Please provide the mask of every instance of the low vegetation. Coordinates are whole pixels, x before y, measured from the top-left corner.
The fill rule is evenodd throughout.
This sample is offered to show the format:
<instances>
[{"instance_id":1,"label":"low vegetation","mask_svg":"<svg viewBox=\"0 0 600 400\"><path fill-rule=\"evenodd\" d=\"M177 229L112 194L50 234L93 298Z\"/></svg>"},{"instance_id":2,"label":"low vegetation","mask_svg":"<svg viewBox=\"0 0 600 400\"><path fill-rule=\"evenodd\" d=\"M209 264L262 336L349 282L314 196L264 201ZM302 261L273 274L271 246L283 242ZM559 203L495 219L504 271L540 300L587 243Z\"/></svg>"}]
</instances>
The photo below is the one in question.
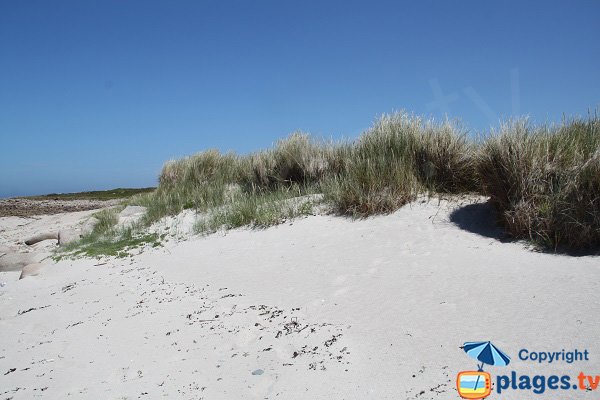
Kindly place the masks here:
<instances>
[{"instance_id":1,"label":"low vegetation","mask_svg":"<svg viewBox=\"0 0 600 400\"><path fill-rule=\"evenodd\" d=\"M317 196L306 195L298 196L302 191L296 187L285 190L280 190L269 193L259 194L241 194L238 198L224 206L207 213L199 219L195 227L196 231L200 233L210 233L222 229L231 229L246 226L254 228L264 228L275 225L300 216L313 214L315 206L319 204L320 200Z\"/></svg>"},{"instance_id":2,"label":"low vegetation","mask_svg":"<svg viewBox=\"0 0 600 400\"><path fill-rule=\"evenodd\" d=\"M104 200L125 199L141 193L148 193L154 191L155 187L151 187L147 188L119 188L102 191L94 191L71 193L54 193L45 195L24 197L24 198L35 200Z\"/></svg>"},{"instance_id":3,"label":"low vegetation","mask_svg":"<svg viewBox=\"0 0 600 400\"><path fill-rule=\"evenodd\" d=\"M158 247L162 245L161 240L165 238L155 233L143 234L135 233L131 230L127 230L118 235L108 235L100 237L96 237L92 240L89 238L83 238L80 242L76 243L61 251L54 257L56 261L66 258L74 258L83 256L92 258L109 257L111 256L119 258L123 258L131 256L133 250L145 246Z\"/></svg>"},{"instance_id":4,"label":"low vegetation","mask_svg":"<svg viewBox=\"0 0 600 400\"><path fill-rule=\"evenodd\" d=\"M415 115L400 112L381 117L356 140L336 143L317 141L305 133L297 132L276 143L273 148L244 156L209 150L182 159L167 162L163 167L156 190L131 197L127 202L147 207L147 213L137 231L169 215L175 215L187 209L196 210L198 217L196 232L205 233L244 226L268 227L298 216L310 214L318 207L325 207L338 214L360 217L393 212L420 194L457 194L474 193L487 195L498 211L499 221L514 238L529 240L545 249L580 249L600 246L600 121L596 115L583 119L572 119L555 126L534 126L523 120L509 122L477 141L457 122L425 120ZM142 236L144 242L156 240L133 232L119 232L115 237L114 214L102 214L99 229L82 242L105 243L107 249L121 239L130 244ZM113 241L105 241L112 235Z\"/></svg>"},{"instance_id":5,"label":"low vegetation","mask_svg":"<svg viewBox=\"0 0 600 400\"><path fill-rule=\"evenodd\" d=\"M130 255L132 251L143 246L147 246L156 247L161 246L161 242L165 237L165 235L160 236L155 233L144 233L140 225L132 225L124 227L118 227L118 214L125 206L118 206L99 211L93 215L98 221L91 232L83 236L80 240L70 243L63 247L56 253L54 259L59 260L65 258L73 258L81 256L96 258L104 256L112 256L120 258L126 257Z\"/></svg>"}]
</instances>

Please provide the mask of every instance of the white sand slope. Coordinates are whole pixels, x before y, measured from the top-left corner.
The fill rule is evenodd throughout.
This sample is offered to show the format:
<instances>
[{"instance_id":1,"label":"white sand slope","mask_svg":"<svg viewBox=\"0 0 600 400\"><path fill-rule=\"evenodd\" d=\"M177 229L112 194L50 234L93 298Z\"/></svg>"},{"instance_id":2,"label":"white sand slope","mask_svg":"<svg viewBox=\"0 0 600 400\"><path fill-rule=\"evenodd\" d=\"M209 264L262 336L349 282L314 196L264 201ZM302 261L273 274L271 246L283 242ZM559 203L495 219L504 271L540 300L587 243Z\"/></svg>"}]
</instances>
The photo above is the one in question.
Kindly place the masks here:
<instances>
[{"instance_id":1,"label":"white sand slope","mask_svg":"<svg viewBox=\"0 0 600 400\"><path fill-rule=\"evenodd\" d=\"M498 242L486 205L438 201L412 203L392 215L358 221L332 216L316 216L262 231L240 230L168 244L127 259L62 261L43 270L40 275L17 281L13 272L0 274L6 286L0 289L0 398L153 399L456 399L455 373L477 366L459 347L464 341L491 340L513 358L510 367L487 367L492 374L570 374L575 378L580 371L600 374L600 293L597 288L600 276L600 257L578 257L536 253L519 244ZM521 348L538 351L589 350L590 362L538 364L517 359ZM493 398L593 398L593 391L547 391L541 396L525 391L508 391Z\"/></svg>"}]
</instances>

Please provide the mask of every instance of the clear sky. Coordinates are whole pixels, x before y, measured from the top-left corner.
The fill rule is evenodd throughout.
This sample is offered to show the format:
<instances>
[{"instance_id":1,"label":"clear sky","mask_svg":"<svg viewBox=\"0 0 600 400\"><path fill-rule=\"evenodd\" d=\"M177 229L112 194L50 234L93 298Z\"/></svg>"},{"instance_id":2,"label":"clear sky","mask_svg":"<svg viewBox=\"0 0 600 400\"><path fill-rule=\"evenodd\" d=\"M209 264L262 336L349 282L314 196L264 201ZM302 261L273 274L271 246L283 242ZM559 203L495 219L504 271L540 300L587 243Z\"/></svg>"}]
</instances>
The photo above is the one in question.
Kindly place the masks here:
<instances>
[{"instance_id":1,"label":"clear sky","mask_svg":"<svg viewBox=\"0 0 600 400\"><path fill-rule=\"evenodd\" d=\"M172 1L0 0L0 197L20 195L154 185L163 161L210 148L244 153L269 146L273 141L299 129L323 137L355 137L382 113L402 109L433 117L459 117L476 133L512 115L528 115L536 121L557 121L564 115L584 115L600 106L600 1L342 1Z\"/></svg>"}]
</instances>

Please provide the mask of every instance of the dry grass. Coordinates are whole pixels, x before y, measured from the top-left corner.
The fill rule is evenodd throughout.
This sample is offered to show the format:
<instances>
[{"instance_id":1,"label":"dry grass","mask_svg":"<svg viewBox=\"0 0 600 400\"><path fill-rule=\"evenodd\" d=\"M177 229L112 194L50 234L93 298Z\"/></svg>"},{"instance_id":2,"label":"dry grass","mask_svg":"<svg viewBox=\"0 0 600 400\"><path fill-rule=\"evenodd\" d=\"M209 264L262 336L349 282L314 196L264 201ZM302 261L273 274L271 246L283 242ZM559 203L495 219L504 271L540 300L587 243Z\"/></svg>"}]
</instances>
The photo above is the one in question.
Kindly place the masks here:
<instances>
[{"instance_id":1,"label":"dry grass","mask_svg":"<svg viewBox=\"0 0 600 400\"><path fill-rule=\"evenodd\" d=\"M158 189L153 193L138 197L131 202L148 207L145 223L149 224L167 215L177 214L185 209L192 208L204 213L210 211L213 215L211 223L197 230L202 231L215 229L221 226L238 227L243 220L243 225L266 226L289 217L292 213L276 200L313 193L318 181L325 175L327 170L326 147L314 141L307 134L295 133L287 138L277 142L274 148L246 156L238 156L234 154L222 154L215 150L206 151L180 160L167 162L160 175Z\"/></svg>"},{"instance_id":2,"label":"dry grass","mask_svg":"<svg viewBox=\"0 0 600 400\"><path fill-rule=\"evenodd\" d=\"M198 226L203 232L225 227L271 225L297 214L285 206L285 200L314 193L324 193L326 202L338 213L361 217L395 211L421 193L477 193L489 195L500 213L502 223L515 238L527 238L546 248L580 248L600 245L600 178L599 121L598 116L568 121L557 127L532 126L523 120L506 123L481 142L472 141L463 127L455 121L433 121L403 112L383 116L355 141L336 144L315 141L308 134L297 132L276 143L273 148L246 156L224 154L211 150L165 164L159 178L159 186L155 192L138 196L130 202L149 207L145 222L149 224L163 217L192 208L212 217Z\"/></svg>"},{"instance_id":3,"label":"dry grass","mask_svg":"<svg viewBox=\"0 0 600 400\"><path fill-rule=\"evenodd\" d=\"M245 176L245 183L253 188L269 189L296 184L305 185L315 183L327 174L329 168L327 156L326 145L316 142L307 134L300 132L295 132L287 138L279 141L275 144L274 148L253 154L245 159L249 174Z\"/></svg>"},{"instance_id":4,"label":"dry grass","mask_svg":"<svg viewBox=\"0 0 600 400\"><path fill-rule=\"evenodd\" d=\"M414 199L419 192L424 191L456 193L474 189L473 146L467 141L466 134L457 124L449 121L438 123L423 120L416 116L401 112L382 117L354 143L339 148L336 159L341 160L341 171L328 180L323 187L328 198L339 212L356 216L367 216L372 214L393 212L406 203Z\"/></svg>"},{"instance_id":5,"label":"dry grass","mask_svg":"<svg viewBox=\"0 0 600 400\"><path fill-rule=\"evenodd\" d=\"M561 248L576 249L600 246L600 120L595 116L586 120L580 119L566 121L559 126L532 126L525 120L512 121L503 125L485 141L477 158L477 163L482 191L490 197L500 213L501 222L509 233L516 238L527 238L544 247L555 249Z\"/></svg>"}]
</instances>

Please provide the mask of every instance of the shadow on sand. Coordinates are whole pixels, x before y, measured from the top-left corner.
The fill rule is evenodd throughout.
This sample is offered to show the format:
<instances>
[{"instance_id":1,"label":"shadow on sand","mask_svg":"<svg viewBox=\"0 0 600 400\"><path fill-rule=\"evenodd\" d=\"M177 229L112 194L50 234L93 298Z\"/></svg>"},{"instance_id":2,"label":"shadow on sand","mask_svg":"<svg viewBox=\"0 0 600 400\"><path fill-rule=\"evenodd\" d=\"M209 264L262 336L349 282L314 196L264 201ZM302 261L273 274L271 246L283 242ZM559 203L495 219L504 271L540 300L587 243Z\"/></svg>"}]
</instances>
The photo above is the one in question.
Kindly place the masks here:
<instances>
[{"instance_id":1,"label":"shadow on sand","mask_svg":"<svg viewBox=\"0 0 600 400\"><path fill-rule=\"evenodd\" d=\"M456 209L450 215L450 221L462 229L485 237L495 239L501 242L514 242L515 240L511 236L506 234L502 227L497 224L497 212L489 201L484 203L476 203L467 205ZM534 251L551 254L558 254L576 257L587 256L600 256L600 249L587 249L575 250L563 248L551 249L538 248Z\"/></svg>"},{"instance_id":2,"label":"shadow on sand","mask_svg":"<svg viewBox=\"0 0 600 400\"><path fill-rule=\"evenodd\" d=\"M489 201L484 203L476 203L467 205L456 209L450 215L450 221L462 229L485 237L492 238L503 241L507 239L502 228L496 224L496 211Z\"/></svg>"}]
</instances>

